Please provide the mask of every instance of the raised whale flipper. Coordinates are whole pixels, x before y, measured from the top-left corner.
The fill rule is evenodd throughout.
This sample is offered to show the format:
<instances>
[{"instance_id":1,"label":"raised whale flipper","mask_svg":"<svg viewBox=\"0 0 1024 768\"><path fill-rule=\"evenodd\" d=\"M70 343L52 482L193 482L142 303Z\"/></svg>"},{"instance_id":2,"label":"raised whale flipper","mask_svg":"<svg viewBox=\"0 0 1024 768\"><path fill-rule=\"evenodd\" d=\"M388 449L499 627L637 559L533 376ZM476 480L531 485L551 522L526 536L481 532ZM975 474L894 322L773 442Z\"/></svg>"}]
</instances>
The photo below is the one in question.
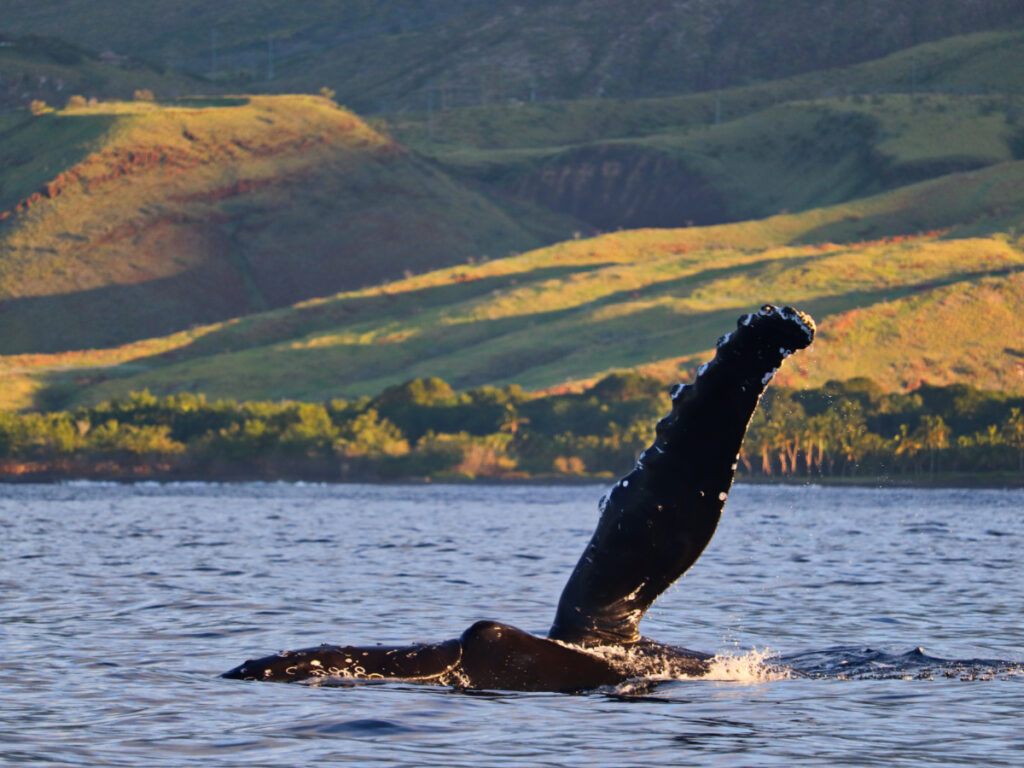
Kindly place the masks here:
<instances>
[{"instance_id":1,"label":"raised whale flipper","mask_svg":"<svg viewBox=\"0 0 1024 768\"><path fill-rule=\"evenodd\" d=\"M766 306L757 313L740 317L736 330L719 340L714 360L702 367L694 383L673 388L671 413L657 424L655 443L641 455L634 470L618 482L602 501L599 524L563 591L549 638L583 646L632 644L639 640L638 624L651 603L696 561L715 531L735 473L738 454L748 424L761 395L785 356L812 343L815 327L811 318L795 309Z\"/></svg>"}]
</instances>

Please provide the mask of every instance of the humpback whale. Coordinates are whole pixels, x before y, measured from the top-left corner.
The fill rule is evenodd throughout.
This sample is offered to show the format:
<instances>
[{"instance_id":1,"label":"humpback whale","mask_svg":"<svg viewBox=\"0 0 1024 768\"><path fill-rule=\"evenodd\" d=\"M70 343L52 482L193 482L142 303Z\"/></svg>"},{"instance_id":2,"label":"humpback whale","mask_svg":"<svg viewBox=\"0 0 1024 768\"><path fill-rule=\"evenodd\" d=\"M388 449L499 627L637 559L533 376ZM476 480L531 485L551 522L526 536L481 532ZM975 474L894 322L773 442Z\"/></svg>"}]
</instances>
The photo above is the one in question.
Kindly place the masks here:
<instances>
[{"instance_id":1,"label":"humpback whale","mask_svg":"<svg viewBox=\"0 0 1024 768\"><path fill-rule=\"evenodd\" d=\"M599 524L564 588L548 636L543 638L495 621L477 621L454 640L398 647L321 645L247 661L222 675L227 678L287 682L334 676L355 679L393 679L477 689L577 692L653 675L700 675L707 671L711 655L649 640L637 628L649 606L698 559L715 532L733 480L741 443L759 399L784 358L812 342L816 326L809 316L790 307L765 306L760 311L740 317L735 330L717 340L715 358L702 366L692 384L673 386L671 412L657 423L654 443L641 454L634 468L601 499Z\"/></svg>"}]
</instances>

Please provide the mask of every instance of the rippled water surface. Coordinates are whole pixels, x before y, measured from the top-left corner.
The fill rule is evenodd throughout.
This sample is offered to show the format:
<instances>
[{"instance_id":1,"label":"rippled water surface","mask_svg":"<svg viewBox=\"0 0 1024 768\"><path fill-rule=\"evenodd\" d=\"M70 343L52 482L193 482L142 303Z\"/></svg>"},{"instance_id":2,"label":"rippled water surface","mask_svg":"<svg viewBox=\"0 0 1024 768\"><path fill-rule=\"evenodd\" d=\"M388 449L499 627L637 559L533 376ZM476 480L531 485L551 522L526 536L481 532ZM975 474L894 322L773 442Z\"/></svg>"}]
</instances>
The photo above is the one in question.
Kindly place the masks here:
<instances>
[{"instance_id":1,"label":"rippled water surface","mask_svg":"<svg viewBox=\"0 0 1024 768\"><path fill-rule=\"evenodd\" d=\"M321 643L402 643L453 638L476 619L494 618L543 634L563 584L593 529L601 487L189 485L135 486L0 486L0 764L147 766L448 765L737 765L1024 765L1024 673L1024 566L1021 555L1024 492L736 487L714 541L696 566L654 606L641 630L664 642L740 657L712 680L677 680L580 695L466 692L394 683L335 688L220 680L216 675L250 657ZM772 676L756 661L767 648L793 673Z\"/></svg>"}]
</instances>

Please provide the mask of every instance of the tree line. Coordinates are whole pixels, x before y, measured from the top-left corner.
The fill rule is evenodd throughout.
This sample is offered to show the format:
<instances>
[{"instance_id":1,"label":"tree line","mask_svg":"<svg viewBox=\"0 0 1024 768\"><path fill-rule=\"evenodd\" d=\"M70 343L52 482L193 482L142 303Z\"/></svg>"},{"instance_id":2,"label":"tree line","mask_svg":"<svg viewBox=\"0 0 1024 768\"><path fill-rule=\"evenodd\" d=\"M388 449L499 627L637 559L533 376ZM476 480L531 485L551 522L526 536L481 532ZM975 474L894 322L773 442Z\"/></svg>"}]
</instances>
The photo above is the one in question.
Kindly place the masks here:
<instances>
[{"instance_id":1,"label":"tree line","mask_svg":"<svg viewBox=\"0 0 1024 768\"><path fill-rule=\"evenodd\" d=\"M530 395L517 386L483 387L457 393L441 378L417 379L387 389L377 396L319 403L215 400L188 393L157 397L145 390L95 406L50 413L0 412L0 473L8 479L80 477L135 478L385 480L433 477L507 477L623 475L654 437L655 423L671 408L666 388L659 380L633 373L611 374L581 393ZM756 411L739 458L739 475L754 478L928 477L949 473L1002 473L1024 478L1024 398L962 385L921 387L910 393L886 393L870 379L855 379L806 390L771 388Z\"/></svg>"}]
</instances>

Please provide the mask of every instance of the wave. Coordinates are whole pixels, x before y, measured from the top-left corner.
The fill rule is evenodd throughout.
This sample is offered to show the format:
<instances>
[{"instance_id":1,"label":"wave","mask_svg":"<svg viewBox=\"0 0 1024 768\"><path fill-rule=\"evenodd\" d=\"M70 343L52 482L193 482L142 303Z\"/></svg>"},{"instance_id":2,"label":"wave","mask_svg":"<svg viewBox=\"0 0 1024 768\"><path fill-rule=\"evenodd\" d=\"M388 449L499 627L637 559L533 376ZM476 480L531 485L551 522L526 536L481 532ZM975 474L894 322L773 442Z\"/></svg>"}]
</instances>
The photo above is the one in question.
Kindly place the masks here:
<instances>
[{"instance_id":1,"label":"wave","mask_svg":"<svg viewBox=\"0 0 1024 768\"><path fill-rule=\"evenodd\" d=\"M1024 661L989 659L947 659L928 655L920 646L900 654L862 646L836 646L825 649L778 656L778 662L788 667L801 677L866 680L908 679L958 679L966 681L1019 678L1024 675Z\"/></svg>"},{"instance_id":2,"label":"wave","mask_svg":"<svg viewBox=\"0 0 1024 768\"><path fill-rule=\"evenodd\" d=\"M742 685L754 685L794 679L871 680L941 680L984 681L1018 679L1024 678L1024 662L993 659L947 659L929 655L920 646L902 654L861 646L837 646L829 648L782 655L769 649L757 649L718 654L711 659L704 675L681 673L669 666L614 687L611 693L624 696L647 695L664 682L699 681L725 682Z\"/></svg>"}]
</instances>

